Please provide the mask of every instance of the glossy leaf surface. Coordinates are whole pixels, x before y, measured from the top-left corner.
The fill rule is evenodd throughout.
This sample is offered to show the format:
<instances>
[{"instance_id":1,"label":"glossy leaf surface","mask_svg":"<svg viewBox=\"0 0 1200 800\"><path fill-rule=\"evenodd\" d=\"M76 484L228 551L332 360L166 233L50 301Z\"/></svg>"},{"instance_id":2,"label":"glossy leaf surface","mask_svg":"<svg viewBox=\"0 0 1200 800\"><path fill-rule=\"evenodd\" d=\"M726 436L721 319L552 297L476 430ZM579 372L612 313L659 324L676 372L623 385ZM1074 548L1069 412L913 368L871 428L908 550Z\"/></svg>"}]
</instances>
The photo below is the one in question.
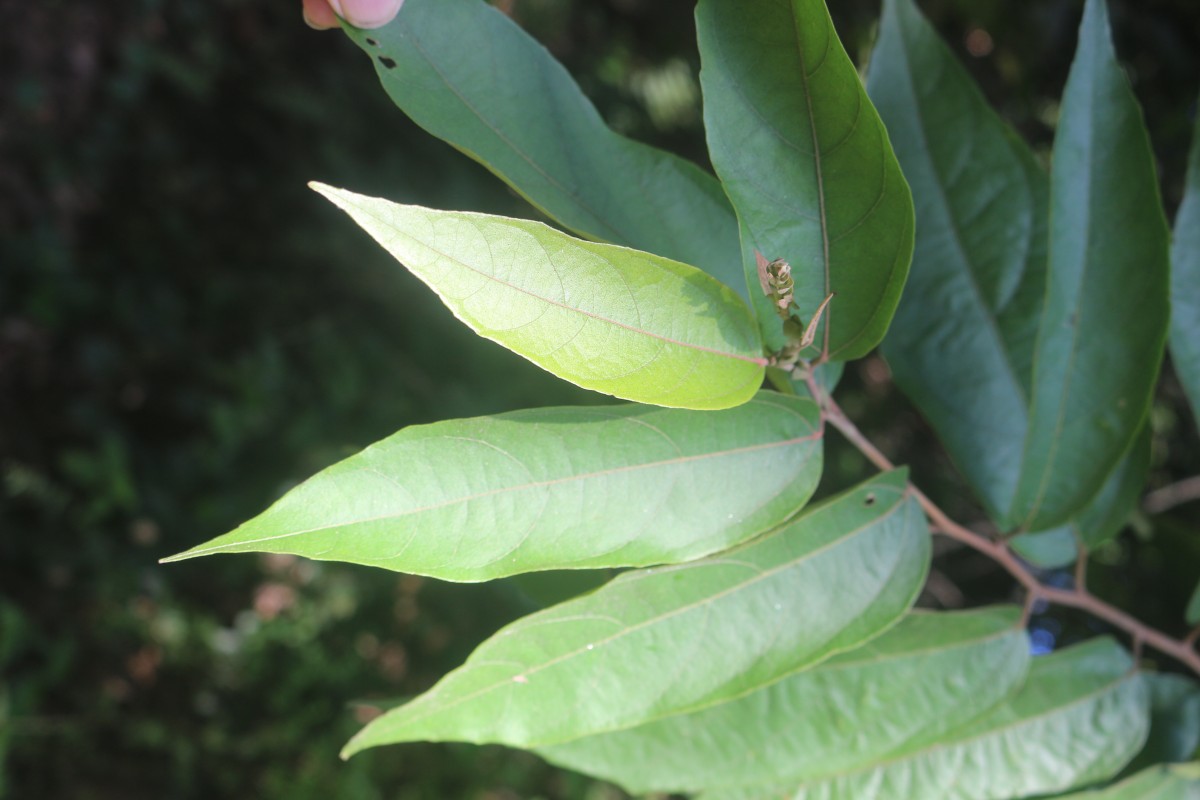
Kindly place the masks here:
<instances>
[{"instance_id":1,"label":"glossy leaf surface","mask_svg":"<svg viewBox=\"0 0 1200 800\"><path fill-rule=\"evenodd\" d=\"M864 645L744 697L692 714L672 717L637 728L573 741L537 751L553 763L616 782L634 794L656 791L686 792L721 786L743 786L809 780L876 763L896 751L922 741L940 740L947 732L979 716L1019 686L1029 666L1028 641L1019 627L1017 609L995 609L949 614L914 613L887 632Z\"/></svg>"},{"instance_id":2,"label":"glossy leaf surface","mask_svg":"<svg viewBox=\"0 0 1200 800\"><path fill-rule=\"evenodd\" d=\"M347 30L351 38L371 57L382 84L396 105L422 127L486 166L551 218L585 238L628 246L699 266L746 296L735 216L716 179L693 164L664 151L632 141L611 130L560 63L502 12L479 0L408 0L394 22L382 29L370 31Z\"/></svg>"},{"instance_id":3,"label":"glossy leaf surface","mask_svg":"<svg viewBox=\"0 0 1200 800\"><path fill-rule=\"evenodd\" d=\"M232 532L175 558L232 552L275 552L371 565L450 580L477 581L540 569L640 566L691 559L724 549L786 521L808 500L821 474L821 448L816 407L811 401L764 392L744 406L714 413L631 405L584 408L547 408L407 428L314 476L257 517Z\"/></svg>"},{"instance_id":4,"label":"glossy leaf surface","mask_svg":"<svg viewBox=\"0 0 1200 800\"><path fill-rule=\"evenodd\" d=\"M832 359L846 360L863 356L881 340L899 299L911 258L913 235L912 200L885 131L835 33L823 0L701 0L696 10L706 131L711 159L738 214L742 235L743 263L768 346L776 350L783 340L779 321L758 286L755 250L769 259L785 258L792 266L800 315L807 323L828 293L837 293L824 315L816 347L827 341Z\"/></svg>"},{"instance_id":5,"label":"glossy leaf surface","mask_svg":"<svg viewBox=\"0 0 1200 800\"><path fill-rule=\"evenodd\" d=\"M374 720L345 747L346 755L380 744L417 740L452 740L536 747L638 725L675 714L695 711L744 695L869 639L898 620L913 601L927 571L930 544L925 520L915 500L906 495L903 471L879 477L808 511L777 531L717 556L676 566L627 572L593 593L516 621L479 646L466 663L417 699Z\"/></svg>"},{"instance_id":6,"label":"glossy leaf surface","mask_svg":"<svg viewBox=\"0 0 1200 800\"><path fill-rule=\"evenodd\" d=\"M706 409L730 408L750 399L762 384L765 363L757 330L749 311L732 290L695 268L647 253L579 240L535 222L464 212L445 212L397 204L314 183L314 188L342 209L420 279L429 285L460 320L479 333L572 383L629 400L667 406Z\"/></svg>"},{"instance_id":7,"label":"glossy leaf surface","mask_svg":"<svg viewBox=\"0 0 1200 800\"><path fill-rule=\"evenodd\" d=\"M869 93L885 123L913 193L917 222L915 252L906 290L882 349L899 387L917 404L992 517L1000 518L1011 505L1020 467L1030 399L1033 350L1044 289L1048 180L1027 148L993 112L965 70L910 0L887 0L867 82Z\"/></svg>"},{"instance_id":8,"label":"glossy leaf surface","mask_svg":"<svg viewBox=\"0 0 1200 800\"><path fill-rule=\"evenodd\" d=\"M1046 294L1035 351L1031 410L1017 490L1009 522L1034 531L1062 522L1090 501L1129 448L1144 419L1161 362L1168 320L1168 235L1157 184L1155 165L1141 114L1122 68L1115 60L1104 0L1088 0L1055 138L1051 190L1051 229Z\"/></svg>"},{"instance_id":9,"label":"glossy leaf surface","mask_svg":"<svg viewBox=\"0 0 1200 800\"><path fill-rule=\"evenodd\" d=\"M1147 731L1147 691L1141 675L1133 671L1129 656L1111 640L1099 639L1033 660L1027 681L1014 696L976 720L920 746L898 751L872 765L845 772L837 778L772 789L718 790L701 795L702 800L879 800L910 797L925 800L1002 800L1058 792L1106 778L1116 772L1140 747Z\"/></svg>"},{"instance_id":10,"label":"glossy leaf surface","mask_svg":"<svg viewBox=\"0 0 1200 800\"><path fill-rule=\"evenodd\" d=\"M1190 400L1194 418L1200 425L1200 123L1194 129L1186 177L1184 196L1175 218L1171 254L1172 263L1170 348L1174 369Z\"/></svg>"}]
</instances>

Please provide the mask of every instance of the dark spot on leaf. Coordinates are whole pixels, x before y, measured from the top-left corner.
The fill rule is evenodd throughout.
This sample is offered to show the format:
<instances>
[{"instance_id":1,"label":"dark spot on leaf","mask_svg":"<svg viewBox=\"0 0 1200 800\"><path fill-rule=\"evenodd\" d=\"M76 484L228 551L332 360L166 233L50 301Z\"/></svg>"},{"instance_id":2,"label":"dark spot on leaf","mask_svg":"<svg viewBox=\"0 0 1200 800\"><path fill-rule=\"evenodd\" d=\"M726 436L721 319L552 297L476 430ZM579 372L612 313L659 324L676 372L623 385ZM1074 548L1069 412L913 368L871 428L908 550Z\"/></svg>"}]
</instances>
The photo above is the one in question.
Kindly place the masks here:
<instances>
[{"instance_id":1,"label":"dark spot on leaf","mask_svg":"<svg viewBox=\"0 0 1200 800\"><path fill-rule=\"evenodd\" d=\"M368 37L365 40L367 44L373 47L377 47L379 45L378 41L372 38Z\"/></svg>"},{"instance_id":2,"label":"dark spot on leaf","mask_svg":"<svg viewBox=\"0 0 1200 800\"><path fill-rule=\"evenodd\" d=\"M379 56L378 59L383 66L388 69L394 69L397 65L395 60L389 57L383 56Z\"/></svg>"},{"instance_id":3,"label":"dark spot on leaf","mask_svg":"<svg viewBox=\"0 0 1200 800\"><path fill-rule=\"evenodd\" d=\"M873 506L876 501L875 493L868 493L864 501L864 506L867 507Z\"/></svg>"}]
</instances>

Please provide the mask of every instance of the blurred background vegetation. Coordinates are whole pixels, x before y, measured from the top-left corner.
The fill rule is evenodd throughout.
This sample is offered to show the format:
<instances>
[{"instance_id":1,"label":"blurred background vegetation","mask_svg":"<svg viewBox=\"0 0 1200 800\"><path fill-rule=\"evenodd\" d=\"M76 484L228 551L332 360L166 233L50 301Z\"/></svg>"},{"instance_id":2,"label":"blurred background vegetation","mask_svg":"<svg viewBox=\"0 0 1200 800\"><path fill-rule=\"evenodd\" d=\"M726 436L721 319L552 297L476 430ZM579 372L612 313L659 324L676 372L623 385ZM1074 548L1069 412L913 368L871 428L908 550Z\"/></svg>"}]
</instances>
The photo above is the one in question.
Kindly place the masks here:
<instances>
[{"instance_id":1,"label":"blurred background vegetation","mask_svg":"<svg viewBox=\"0 0 1200 800\"><path fill-rule=\"evenodd\" d=\"M428 292L304 185L310 179L436 207L531 215L530 209L486 172L414 127L386 99L366 58L338 33L317 34L301 24L298 0L135 0L101 3L0 3L0 796L4 798L560 798L620 798L621 793L500 748L420 744L372 751L343 764L335 754L364 716L355 698L404 697L425 689L496 628L571 586L515 581L460 587L372 570L283 558L227 557L160 567L157 559L232 528L314 471L406 425L546 404L599 402L460 328ZM506 0L501 5L563 60L615 128L705 163L691 5L687 0ZM1044 153L1049 144L1081 6L1072 0L928 0L922 4L1004 115ZM1169 210L1178 199L1200 76L1200 10L1194 0L1113 0L1117 38L1154 136ZM1200 566L1200 510L1194 502L1153 516L1140 513L1120 541L1097 555L1095 590L1174 633ZM964 520L979 518L923 422L891 387L883 362L869 358L850 369L842 391L849 411ZM1155 411L1154 486L1200 473L1197 430L1168 371ZM1013 598L1011 582L987 563L953 550L940 554L927 605L969 605ZM832 10L851 55L865 64L879 8L875 0L831 0ZM1045 646L1095 630L1095 623L1051 610L1034 620ZM858 455L831 441L826 491L868 472Z\"/></svg>"}]
</instances>

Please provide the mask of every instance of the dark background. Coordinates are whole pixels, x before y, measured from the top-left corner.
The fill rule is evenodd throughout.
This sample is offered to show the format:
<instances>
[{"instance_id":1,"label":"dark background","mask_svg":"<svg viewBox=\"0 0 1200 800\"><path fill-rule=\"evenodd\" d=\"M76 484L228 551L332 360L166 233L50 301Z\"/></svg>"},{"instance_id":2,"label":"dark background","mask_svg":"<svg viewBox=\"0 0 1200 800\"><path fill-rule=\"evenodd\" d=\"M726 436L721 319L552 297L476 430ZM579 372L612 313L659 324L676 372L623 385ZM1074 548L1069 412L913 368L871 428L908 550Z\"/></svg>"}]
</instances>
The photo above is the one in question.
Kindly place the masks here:
<instances>
[{"instance_id":1,"label":"dark background","mask_svg":"<svg viewBox=\"0 0 1200 800\"><path fill-rule=\"evenodd\" d=\"M298 0L131 0L109 3L0 0L0 798L61 798L620 798L616 790L552 770L533 757L499 748L416 744L375 750L342 764L336 751L358 726L355 698L398 698L419 692L461 661L477 641L558 590L544 582L450 585L363 568L249 555L158 566L157 559L228 530L314 471L406 425L538 405L604 401L558 381L460 327L427 291L304 184L310 179L436 207L531 215L529 208L486 172L415 128L386 99L366 58L337 32L315 33L301 24ZM682 0L510 0L502 5L564 61L615 128L704 162L690 3ZM922 4L1004 115L1044 154L1071 57L1080 4L1066 0L929 0ZM1117 44L1146 110L1170 212L1178 201L1200 76L1200 7L1193 0L1113 1ZM1194 502L1155 516L1138 514L1120 541L1096 553L1095 591L1173 633L1200 569L1199 510ZM965 522L980 517L919 417L892 388L882 362L870 358L848 369L843 402L889 453L913 464L917 479ZM1168 370L1156 405L1153 487L1200 472L1196 427ZM938 557L927 605L968 605L1015 598L1010 579L967 553L948 549ZM878 3L832 0L832 10L849 52L861 63L869 53ZM1093 622L1053 611L1034 619L1044 643L1067 641L1099 629ZM868 472L860 456L832 440L825 490L844 486Z\"/></svg>"}]
</instances>

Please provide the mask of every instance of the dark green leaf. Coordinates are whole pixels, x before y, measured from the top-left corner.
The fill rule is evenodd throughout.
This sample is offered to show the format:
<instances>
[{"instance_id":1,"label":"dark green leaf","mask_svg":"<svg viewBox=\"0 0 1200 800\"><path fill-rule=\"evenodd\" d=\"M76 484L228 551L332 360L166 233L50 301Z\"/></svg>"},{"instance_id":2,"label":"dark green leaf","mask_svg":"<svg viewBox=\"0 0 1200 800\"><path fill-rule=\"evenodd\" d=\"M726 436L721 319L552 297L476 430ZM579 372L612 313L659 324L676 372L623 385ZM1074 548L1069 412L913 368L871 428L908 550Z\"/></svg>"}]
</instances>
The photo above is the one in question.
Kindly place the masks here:
<instances>
[{"instance_id":1,"label":"dark green leaf","mask_svg":"<svg viewBox=\"0 0 1200 800\"><path fill-rule=\"evenodd\" d=\"M227 552L277 552L365 564L457 581L479 581L527 571L566 568L642 566L691 559L724 549L786 521L808 500L822 472L817 408L811 401L764 392L742 407L716 412L683 411L636 405L540 409L408 428L312 477L262 514L233 531L170 560Z\"/></svg>"},{"instance_id":2,"label":"dark green leaf","mask_svg":"<svg viewBox=\"0 0 1200 800\"><path fill-rule=\"evenodd\" d=\"M1200 425L1200 124L1194 130L1187 172L1184 196L1175 218L1171 253L1172 267L1170 347L1174 369L1190 400L1194 418Z\"/></svg>"},{"instance_id":3,"label":"dark green leaf","mask_svg":"<svg viewBox=\"0 0 1200 800\"><path fill-rule=\"evenodd\" d=\"M701 0L696 10L706 128L711 159L737 211L742 233L743 261L768 346L775 350L783 343L780 322L758 287L755 251L790 262L795 280L795 300L806 323L829 292L837 293L823 318L817 345L827 344L831 358L843 360L863 356L881 340L898 302L910 262L913 237L913 202L885 131L836 35L823 0Z\"/></svg>"},{"instance_id":4,"label":"dark green leaf","mask_svg":"<svg viewBox=\"0 0 1200 800\"><path fill-rule=\"evenodd\" d=\"M906 491L903 471L886 474L806 512L781 529L737 549L701 561L625 573L596 592L516 621L482 644L463 665L417 699L374 720L345 747L347 755L372 746L420 739L503 743L518 746L542 746L642 724L676 714L695 711L747 694L873 637L900 618L912 602L928 570L929 540L924 515Z\"/></svg>"},{"instance_id":5,"label":"dark green leaf","mask_svg":"<svg viewBox=\"0 0 1200 800\"><path fill-rule=\"evenodd\" d=\"M1143 749L1125 770L1127 774L1164 762L1184 762L1194 759L1200 746L1200 686L1193 680L1179 675L1149 673L1145 675L1150 691L1150 725L1149 736Z\"/></svg>"},{"instance_id":6,"label":"dark green leaf","mask_svg":"<svg viewBox=\"0 0 1200 800\"><path fill-rule=\"evenodd\" d=\"M1147 733L1147 687L1126 653L1111 640L1099 639L1034 660L1026 684L1010 699L974 721L919 746L900 750L869 766L846 771L840 776L791 788L720 791L703 794L701 800L863 800L867 798L918 798L922 800L1001 800L1063 791L1107 778L1127 762L1140 747Z\"/></svg>"},{"instance_id":7,"label":"dark green leaf","mask_svg":"<svg viewBox=\"0 0 1200 800\"><path fill-rule=\"evenodd\" d=\"M341 208L419 278L430 285L456 316L471 328L574 384L634 401L686 408L721 409L747 402L762 384L765 362L758 333L748 309L730 289L695 268L651 254L575 239L539 223L464 212L445 212L397 204L314 183L314 188Z\"/></svg>"},{"instance_id":8,"label":"dark green leaf","mask_svg":"<svg viewBox=\"0 0 1200 800\"><path fill-rule=\"evenodd\" d=\"M1006 608L950 614L915 613L869 643L744 697L693 714L671 717L636 728L577 740L537 751L554 763L619 783L634 794L655 791L687 792L711 788L769 784L811 780L869 765L922 741L934 741L993 707L1021 684L1029 665L1029 642L1018 626L1019 611Z\"/></svg>"},{"instance_id":9,"label":"dark green leaf","mask_svg":"<svg viewBox=\"0 0 1200 800\"><path fill-rule=\"evenodd\" d=\"M986 103L973 81L909 0L887 0L871 65L867 88L885 123L913 193L917 219L916 246L908 284L883 349L897 382L935 428L947 450L993 518L998 519L1009 509L1017 481L1027 424L1034 342L1044 289L1048 180L1029 152Z\"/></svg>"},{"instance_id":10,"label":"dark green leaf","mask_svg":"<svg viewBox=\"0 0 1200 800\"><path fill-rule=\"evenodd\" d=\"M610 130L564 68L545 49L500 12L479 0L408 0L396 20L385 28L371 31L347 30L351 38L372 58L382 84L396 105L426 130L485 165L547 215L586 238L628 246L699 266L746 296L735 216L717 181L687 160L625 138Z\"/></svg>"},{"instance_id":11,"label":"dark green leaf","mask_svg":"<svg viewBox=\"0 0 1200 800\"><path fill-rule=\"evenodd\" d=\"M1055 141L1051 196L1051 229L1046 296L1035 353L1031 410L1020 475L1009 522L1025 529L1041 529L1060 523L1082 508L1097 492L1130 446L1145 417L1162 357L1168 317L1168 234L1158 190L1154 161L1140 110L1113 51L1104 0L1087 0L1079 43L1065 92Z\"/></svg>"}]
</instances>

